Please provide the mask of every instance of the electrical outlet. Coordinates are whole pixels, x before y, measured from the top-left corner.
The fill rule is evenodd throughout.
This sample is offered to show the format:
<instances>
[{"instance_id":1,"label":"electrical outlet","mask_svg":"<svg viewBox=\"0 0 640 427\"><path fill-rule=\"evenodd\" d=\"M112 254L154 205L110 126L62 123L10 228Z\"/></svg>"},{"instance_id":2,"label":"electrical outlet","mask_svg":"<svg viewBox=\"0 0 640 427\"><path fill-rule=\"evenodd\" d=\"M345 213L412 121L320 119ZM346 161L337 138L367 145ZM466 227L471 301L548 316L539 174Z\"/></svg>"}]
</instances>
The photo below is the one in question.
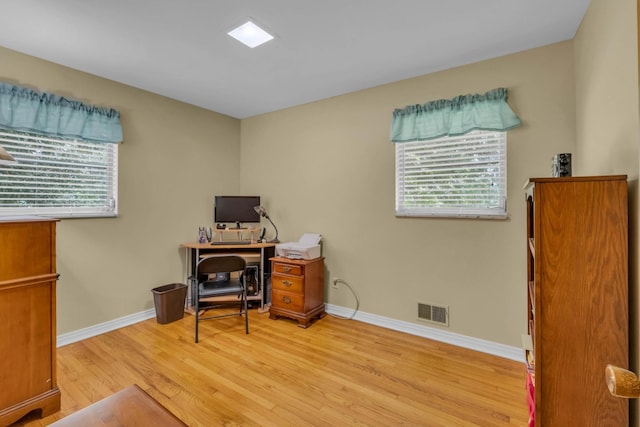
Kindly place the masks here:
<instances>
[{"instance_id":1,"label":"electrical outlet","mask_svg":"<svg viewBox=\"0 0 640 427\"><path fill-rule=\"evenodd\" d=\"M331 280L331 288L336 289L338 289L338 280L340 280L336 277L333 277Z\"/></svg>"}]
</instances>

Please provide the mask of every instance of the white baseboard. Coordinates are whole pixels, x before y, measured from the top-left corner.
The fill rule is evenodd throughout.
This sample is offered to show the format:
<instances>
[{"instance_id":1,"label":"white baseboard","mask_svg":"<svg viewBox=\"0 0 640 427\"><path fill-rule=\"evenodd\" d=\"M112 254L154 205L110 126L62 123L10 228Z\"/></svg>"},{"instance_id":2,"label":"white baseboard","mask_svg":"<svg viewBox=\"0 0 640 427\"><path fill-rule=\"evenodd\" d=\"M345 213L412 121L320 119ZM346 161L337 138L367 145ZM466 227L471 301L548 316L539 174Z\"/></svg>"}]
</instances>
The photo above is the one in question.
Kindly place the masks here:
<instances>
[{"instance_id":1,"label":"white baseboard","mask_svg":"<svg viewBox=\"0 0 640 427\"><path fill-rule=\"evenodd\" d=\"M520 348L506 345L462 335L427 326L420 325L408 322L384 317L359 311L354 314L354 310L334 305L326 304L325 309L328 314L333 314L337 316L352 318L355 320L429 339L454 345L460 347L477 351L524 363L524 351Z\"/></svg>"},{"instance_id":2,"label":"white baseboard","mask_svg":"<svg viewBox=\"0 0 640 427\"><path fill-rule=\"evenodd\" d=\"M470 337L430 327L384 317L359 311L354 314L352 309L334 305L326 304L325 309L327 313L342 317L346 317L366 323L442 342L524 363L524 357L522 349L493 342ZM155 317L155 309L150 309L145 311L126 316L96 325L68 333L57 335L57 346L59 347L127 326Z\"/></svg>"},{"instance_id":3,"label":"white baseboard","mask_svg":"<svg viewBox=\"0 0 640 427\"><path fill-rule=\"evenodd\" d=\"M130 325L152 318L156 316L155 309L150 309L141 312L126 316L89 327L63 334L57 336L57 347L59 347L79 341Z\"/></svg>"}]
</instances>

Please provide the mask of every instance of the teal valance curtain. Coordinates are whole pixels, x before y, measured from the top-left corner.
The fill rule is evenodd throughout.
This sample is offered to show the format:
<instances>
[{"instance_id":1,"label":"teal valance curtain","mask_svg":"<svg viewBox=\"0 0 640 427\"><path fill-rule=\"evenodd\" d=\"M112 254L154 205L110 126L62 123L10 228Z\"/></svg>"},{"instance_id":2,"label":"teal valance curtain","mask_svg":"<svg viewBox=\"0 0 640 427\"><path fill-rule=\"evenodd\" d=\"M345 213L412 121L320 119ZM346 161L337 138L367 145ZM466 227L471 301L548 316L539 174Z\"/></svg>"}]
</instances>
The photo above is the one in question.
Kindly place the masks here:
<instances>
[{"instance_id":1,"label":"teal valance curtain","mask_svg":"<svg viewBox=\"0 0 640 427\"><path fill-rule=\"evenodd\" d=\"M70 100L58 95L46 93L39 93L30 89L0 82L0 127L14 130L67 138L77 138L89 141L108 143L117 143L123 141L119 112L113 109L88 105L76 100Z\"/></svg>"},{"instance_id":2,"label":"teal valance curtain","mask_svg":"<svg viewBox=\"0 0 640 427\"><path fill-rule=\"evenodd\" d=\"M521 121L513 112L507 104L507 88L498 88L483 94L463 95L450 99L432 101L422 105L414 105L394 110L391 131L391 141L397 143L433 139L448 136L459 136L474 130L505 131L521 125Z\"/></svg>"}]
</instances>

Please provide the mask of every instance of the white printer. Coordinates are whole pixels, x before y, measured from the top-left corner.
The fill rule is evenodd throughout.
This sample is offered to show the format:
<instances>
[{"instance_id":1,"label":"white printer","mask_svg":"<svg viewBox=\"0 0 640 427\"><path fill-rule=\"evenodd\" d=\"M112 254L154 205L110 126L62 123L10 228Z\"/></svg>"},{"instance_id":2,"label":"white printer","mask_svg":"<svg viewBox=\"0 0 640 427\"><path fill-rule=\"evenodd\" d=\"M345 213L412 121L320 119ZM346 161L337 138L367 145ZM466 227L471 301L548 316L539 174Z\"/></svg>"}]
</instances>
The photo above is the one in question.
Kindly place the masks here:
<instances>
[{"instance_id":1,"label":"white printer","mask_svg":"<svg viewBox=\"0 0 640 427\"><path fill-rule=\"evenodd\" d=\"M290 242L277 244L275 249L277 255L292 259L314 259L321 256L321 248L320 244L321 236L320 234L306 233L296 242Z\"/></svg>"}]
</instances>

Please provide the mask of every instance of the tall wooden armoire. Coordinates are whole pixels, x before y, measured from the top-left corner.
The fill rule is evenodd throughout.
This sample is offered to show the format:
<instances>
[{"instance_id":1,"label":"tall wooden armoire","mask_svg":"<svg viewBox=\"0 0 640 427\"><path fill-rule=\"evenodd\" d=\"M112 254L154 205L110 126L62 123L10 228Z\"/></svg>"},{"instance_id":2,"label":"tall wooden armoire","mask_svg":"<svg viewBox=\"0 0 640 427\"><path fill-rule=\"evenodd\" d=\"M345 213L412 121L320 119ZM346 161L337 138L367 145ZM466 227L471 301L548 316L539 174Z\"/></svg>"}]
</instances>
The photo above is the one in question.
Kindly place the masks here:
<instances>
[{"instance_id":1,"label":"tall wooden armoire","mask_svg":"<svg viewBox=\"0 0 640 427\"><path fill-rule=\"evenodd\" d=\"M628 426L628 400L612 397L606 385L605 370L607 363L626 368L629 360L628 317L628 201L626 176L599 176L595 177L531 178L527 186L527 207L528 321L533 347L527 354L530 380L534 386L535 425L546 427L577 427Z\"/></svg>"}]
</instances>

